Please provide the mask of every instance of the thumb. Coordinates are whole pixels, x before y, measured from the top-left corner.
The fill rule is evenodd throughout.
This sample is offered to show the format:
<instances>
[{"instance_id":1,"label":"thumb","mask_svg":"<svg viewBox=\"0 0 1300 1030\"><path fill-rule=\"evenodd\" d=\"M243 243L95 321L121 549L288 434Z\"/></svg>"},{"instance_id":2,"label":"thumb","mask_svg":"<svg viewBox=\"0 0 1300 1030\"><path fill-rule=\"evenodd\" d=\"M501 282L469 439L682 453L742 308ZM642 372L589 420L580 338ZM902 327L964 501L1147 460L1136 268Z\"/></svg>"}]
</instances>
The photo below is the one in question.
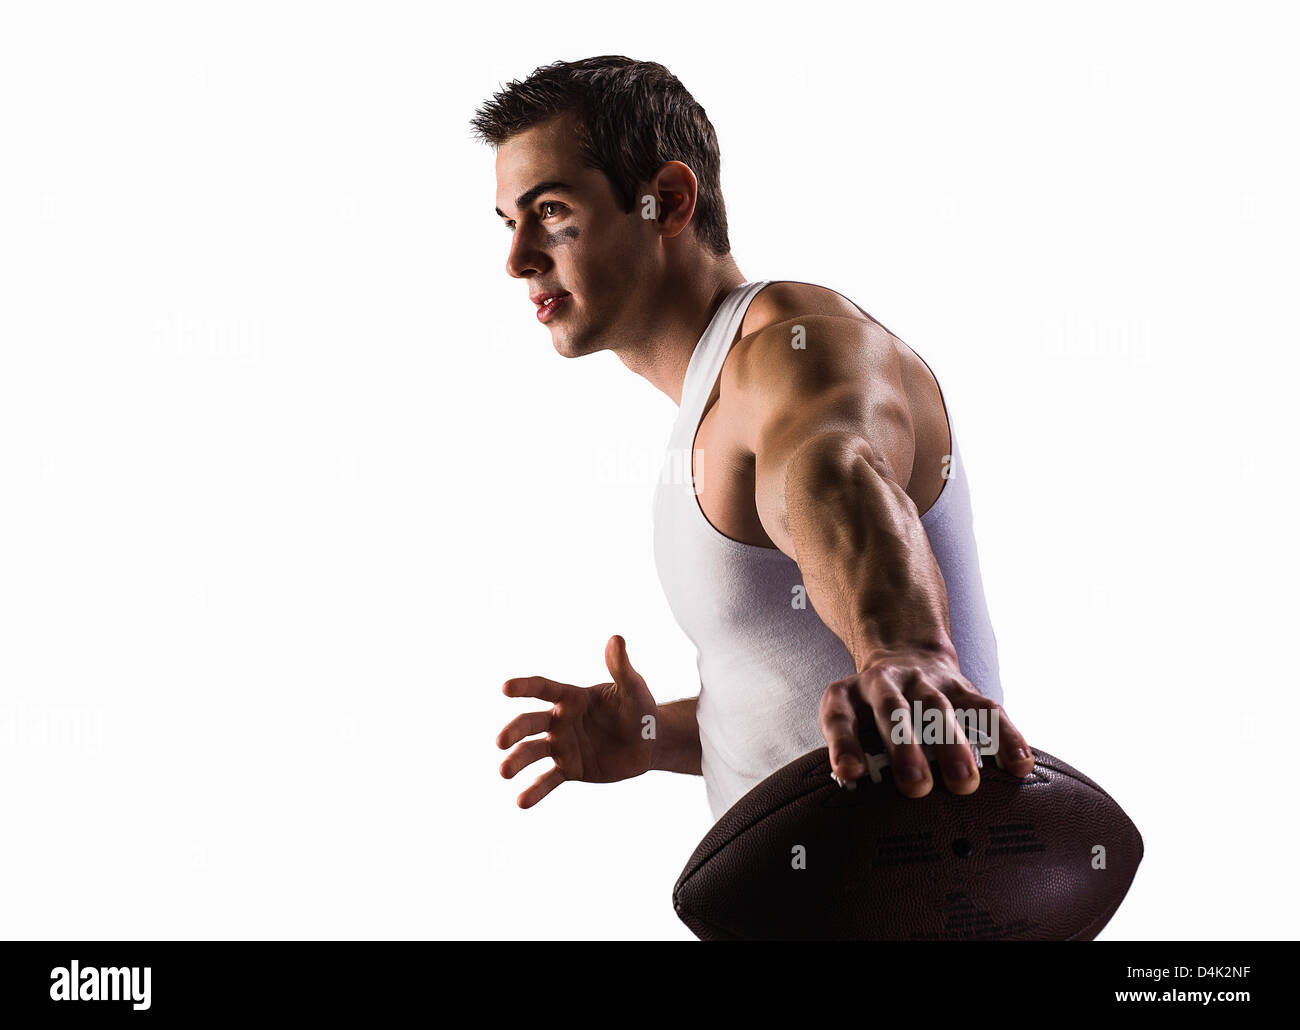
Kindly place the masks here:
<instances>
[{"instance_id":1,"label":"thumb","mask_svg":"<svg viewBox=\"0 0 1300 1030\"><path fill-rule=\"evenodd\" d=\"M620 635L614 635L608 640L605 652L606 667L616 683L622 688L632 684L643 683L642 679L632 666L628 655L624 638Z\"/></svg>"}]
</instances>

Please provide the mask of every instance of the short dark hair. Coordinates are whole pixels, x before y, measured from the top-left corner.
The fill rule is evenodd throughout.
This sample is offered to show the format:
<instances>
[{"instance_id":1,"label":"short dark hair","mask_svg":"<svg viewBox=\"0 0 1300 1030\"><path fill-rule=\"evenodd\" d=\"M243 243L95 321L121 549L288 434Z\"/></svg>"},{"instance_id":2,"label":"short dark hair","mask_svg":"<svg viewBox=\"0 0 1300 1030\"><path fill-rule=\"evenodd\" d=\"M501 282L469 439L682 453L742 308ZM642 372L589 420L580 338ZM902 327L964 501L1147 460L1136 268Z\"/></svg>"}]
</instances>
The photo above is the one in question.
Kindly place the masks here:
<instances>
[{"instance_id":1,"label":"short dark hair","mask_svg":"<svg viewBox=\"0 0 1300 1030\"><path fill-rule=\"evenodd\" d=\"M579 145L586 165L604 172L623 211L631 212L637 203L637 188L649 180L667 161L678 160L690 166L698 181L698 195L692 223L697 238L719 256L730 253L725 207L720 186L720 154L716 133L705 111L672 73L662 64L609 55L569 62L559 61L538 68L523 81L513 80L480 108L471 122L476 137L496 148L512 137L558 114L573 113L578 123Z\"/></svg>"}]
</instances>

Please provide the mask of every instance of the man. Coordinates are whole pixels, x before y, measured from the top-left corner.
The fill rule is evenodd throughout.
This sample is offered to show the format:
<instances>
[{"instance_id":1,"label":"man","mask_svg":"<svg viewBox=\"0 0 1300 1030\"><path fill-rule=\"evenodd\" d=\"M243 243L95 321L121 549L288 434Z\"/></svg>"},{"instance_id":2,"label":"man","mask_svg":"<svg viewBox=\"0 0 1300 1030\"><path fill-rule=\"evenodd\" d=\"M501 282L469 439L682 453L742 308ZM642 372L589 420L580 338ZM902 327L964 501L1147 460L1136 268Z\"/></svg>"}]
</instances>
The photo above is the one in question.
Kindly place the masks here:
<instances>
[{"instance_id":1,"label":"man","mask_svg":"<svg viewBox=\"0 0 1300 1030\"><path fill-rule=\"evenodd\" d=\"M704 111L670 72L659 64L611 56L546 66L495 95L472 120L478 136L496 148L496 212L511 235L506 272L523 280L557 351L568 358L608 349L680 406L655 503L655 560L674 615L698 648L700 695L660 706L630 662L622 636L611 637L604 654L613 681L586 688L535 676L507 680L504 693L546 701L551 709L518 715L499 734L505 778L548 756L554 764L518 797L528 809L566 779L609 783L656 769L703 775L715 819L765 775L825 742L837 780L854 781L869 772L859 730L874 722L899 791L920 798L933 788L932 757L950 791L965 795L978 788L980 763L956 717L967 712L991 717L997 762L1019 777L1033 770L1032 752L1002 711L996 644L985 606L971 526L970 499L943 394L925 362L849 299L811 283L746 281L730 253L716 134Z\"/></svg>"}]
</instances>

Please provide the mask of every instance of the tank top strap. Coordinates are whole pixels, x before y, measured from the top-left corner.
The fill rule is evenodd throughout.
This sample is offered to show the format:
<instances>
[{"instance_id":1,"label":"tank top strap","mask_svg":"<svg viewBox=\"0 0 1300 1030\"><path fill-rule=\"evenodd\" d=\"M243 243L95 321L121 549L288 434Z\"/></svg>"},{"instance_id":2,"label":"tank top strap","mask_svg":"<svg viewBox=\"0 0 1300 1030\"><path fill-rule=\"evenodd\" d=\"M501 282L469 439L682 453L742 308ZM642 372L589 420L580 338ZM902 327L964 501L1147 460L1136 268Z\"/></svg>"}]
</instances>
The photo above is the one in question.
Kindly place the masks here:
<instances>
[{"instance_id":1,"label":"tank top strap","mask_svg":"<svg viewBox=\"0 0 1300 1030\"><path fill-rule=\"evenodd\" d=\"M684 379L679 418L687 425L697 425L715 384L751 301L755 295L772 281L761 280L739 284L723 299L693 351Z\"/></svg>"}]
</instances>

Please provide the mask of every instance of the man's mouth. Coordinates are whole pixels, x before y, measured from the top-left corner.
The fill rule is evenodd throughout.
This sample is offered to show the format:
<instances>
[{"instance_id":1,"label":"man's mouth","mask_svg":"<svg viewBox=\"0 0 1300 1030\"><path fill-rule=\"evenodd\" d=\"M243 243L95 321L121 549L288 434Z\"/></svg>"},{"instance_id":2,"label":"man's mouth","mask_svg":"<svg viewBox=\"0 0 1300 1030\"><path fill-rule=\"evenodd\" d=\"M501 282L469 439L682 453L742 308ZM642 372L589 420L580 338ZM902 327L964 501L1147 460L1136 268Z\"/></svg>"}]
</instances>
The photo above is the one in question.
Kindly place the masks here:
<instances>
[{"instance_id":1,"label":"man's mouth","mask_svg":"<svg viewBox=\"0 0 1300 1030\"><path fill-rule=\"evenodd\" d=\"M547 292L535 296L531 298L537 306L537 317L540 322L548 322L559 309L561 309L571 295L566 292Z\"/></svg>"}]
</instances>

